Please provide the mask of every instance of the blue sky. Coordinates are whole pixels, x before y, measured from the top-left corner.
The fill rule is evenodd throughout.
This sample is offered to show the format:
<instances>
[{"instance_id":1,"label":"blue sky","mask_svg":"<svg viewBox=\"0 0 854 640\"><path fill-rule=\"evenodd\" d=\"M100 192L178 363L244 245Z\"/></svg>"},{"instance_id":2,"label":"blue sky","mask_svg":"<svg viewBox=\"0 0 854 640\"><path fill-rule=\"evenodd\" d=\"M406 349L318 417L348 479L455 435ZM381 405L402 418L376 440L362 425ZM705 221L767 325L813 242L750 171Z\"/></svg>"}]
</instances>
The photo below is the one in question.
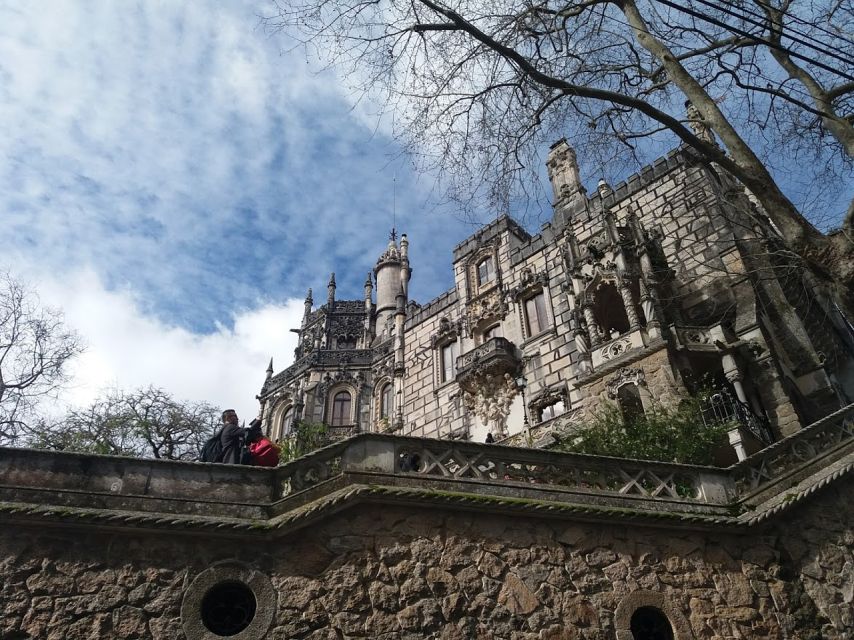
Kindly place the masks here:
<instances>
[{"instance_id":1,"label":"blue sky","mask_svg":"<svg viewBox=\"0 0 854 640\"><path fill-rule=\"evenodd\" d=\"M258 15L269 9L265 2L50 2L51 4L0 2L0 215L4 222L4 249L0 266L28 280L47 303L60 307L90 345L78 366L71 400L88 401L104 386L162 385L180 396L252 409L270 355L280 368L288 362L306 288L313 287L323 299L329 272L335 271L341 297L361 297L365 277L386 244L395 208L398 229L409 234L415 267L412 295L423 303L451 286L450 250L472 229L432 204L433 179L415 176L366 103L356 105L331 72L315 73L299 55L281 54L282 42L259 29Z\"/></svg>"},{"instance_id":2,"label":"blue sky","mask_svg":"<svg viewBox=\"0 0 854 640\"><path fill-rule=\"evenodd\" d=\"M269 357L275 357L277 371L290 362L306 288L313 287L322 302L329 272L336 271L339 297L361 298L365 276L385 246L394 208L398 229L409 234L414 270L411 295L422 304L452 286L450 259L453 246L474 230L438 205L435 179L414 173L368 99L358 101L332 72L317 73L299 52L283 53L284 42L263 32L258 16L271 10L266 0L220 2L55 0L49 3L0 1L0 208L4 237L0 267L30 282L46 303L62 309L90 347L74 368L74 382L64 401L86 403L106 387L162 386L180 398L209 401L251 414Z\"/></svg>"}]
</instances>

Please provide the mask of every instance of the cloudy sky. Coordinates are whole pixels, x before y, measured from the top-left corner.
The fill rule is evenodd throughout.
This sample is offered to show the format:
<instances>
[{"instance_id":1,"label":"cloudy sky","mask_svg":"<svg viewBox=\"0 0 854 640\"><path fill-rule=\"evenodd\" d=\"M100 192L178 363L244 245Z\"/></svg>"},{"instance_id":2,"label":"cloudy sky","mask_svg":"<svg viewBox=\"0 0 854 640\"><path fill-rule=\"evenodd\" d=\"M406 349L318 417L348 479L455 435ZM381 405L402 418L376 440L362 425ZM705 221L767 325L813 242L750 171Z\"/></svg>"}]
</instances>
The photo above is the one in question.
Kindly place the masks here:
<instances>
[{"instance_id":1,"label":"cloudy sky","mask_svg":"<svg viewBox=\"0 0 854 640\"><path fill-rule=\"evenodd\" d=\"M430 203L434 183L414 175L364 103L358 107L331 73L315 73L300 56L282 54L283 43L260 29L258 16L270 8L265 2L93 2L53 0L49 3L0 2L0 203L4 239L0 268L28 281L46 303L60 308L89 345L78 362L68 400L85 404L107 386L128 388L155 383L182 398L238 407L245 414L252 413L270 356L279 370L290 362L306 289L312 286L324 298L329 272L336 271L340 297L361 298L364 278L385 246L395 210L398 228L409 234L415 267L412 295L423 302L451 286L450 250L470 229Z\"/></svg>"},{"instance_id":2,"label":"cloudy sky","mask_svg":"<svg viewBox=\"0 0 854 640\"><path fill-rule=\"evenodd\" d=\"M361 298L364 278L385 246L392 221L410 237L414 271L411 296L424 303L451 286L450 254L453 246L473 230L446 209L436 207L434 179L414 174L368 100L357 101L331 72L317 73L299 53L281 53L285 43L261 29L258 17L272 10L266 0L195 1L163 0L52 0L48 3L0 0L0 218L4 235L0 267L31 284L45 304L63 309L67 322L83 336L89 350L75 363L73 385L63 399L76 404L88 403L107 387L160 386L180 398L236 407L247 419L258 409L255 399L271 356L278 370L290 363L306 289L311 286L323 299L329 272L336 271L339 298Z\"/></svg>"}]
</instances>

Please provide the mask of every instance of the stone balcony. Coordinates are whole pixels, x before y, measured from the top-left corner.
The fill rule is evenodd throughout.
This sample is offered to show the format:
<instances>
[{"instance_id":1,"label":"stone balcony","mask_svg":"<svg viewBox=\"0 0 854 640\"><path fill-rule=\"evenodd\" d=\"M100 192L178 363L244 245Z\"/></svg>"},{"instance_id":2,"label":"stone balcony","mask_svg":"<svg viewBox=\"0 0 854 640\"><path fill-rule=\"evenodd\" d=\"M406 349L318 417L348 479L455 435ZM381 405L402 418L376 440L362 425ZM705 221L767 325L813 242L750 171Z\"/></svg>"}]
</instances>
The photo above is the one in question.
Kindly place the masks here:
<instances>
[{"instance_id":1,"label":"stone balcony","mask_svg":"<svg viewBox=\"0 0 854 640\"><path fill-rule=\"evenodd\" d=\"M489 375L499 379L506 374L514 375L520 368L521 362L514 344L505 338L495 336L477 347L459 356L456 361L456 379L461 388L468 391L472 391L476 379Z\"/></svg>"}]
</instances>

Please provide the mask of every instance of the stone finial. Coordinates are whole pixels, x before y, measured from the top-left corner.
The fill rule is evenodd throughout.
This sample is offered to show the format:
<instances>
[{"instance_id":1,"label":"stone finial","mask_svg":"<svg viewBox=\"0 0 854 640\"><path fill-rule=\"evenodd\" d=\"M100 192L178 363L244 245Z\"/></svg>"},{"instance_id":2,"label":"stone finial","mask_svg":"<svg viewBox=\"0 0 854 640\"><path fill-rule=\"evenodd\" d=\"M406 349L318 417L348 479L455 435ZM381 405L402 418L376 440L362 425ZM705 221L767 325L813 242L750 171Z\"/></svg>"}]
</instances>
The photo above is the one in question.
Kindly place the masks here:
<instances>
[{"instance_id":1,"label":"stone finial","mask_svg":"<svg viewBox=\"0 0 854 640\"><path fill-rule=\"evenodd\" d=\"M335 296L336 285L335 278L335 274L336 273L332 272L327 287L328 293L327 304L330 305L334 304Z\"/></svg>"},{"instance_id":2,"label":"stone finial","mask_svg":"<svg viewBox=\"0 0 854 640\"><path fill-rule=\"evenodd\" d=\"M268 367L266 371L266 378L268 379L272 377L274 371L273 366L273 358L271 357Z\"/></svg>"},{"instance_id":3,"label":"stone finial","mask_svg":"<svg viewBox=\"0 0 854 640\"><path fill-rule=\"evenodd\" d=\"M603 199L614 192L608 182L603 178L599 180L597 187L598 192Z\"/></svg>"},{"instance_id":4,"label":"stone finial","mask_svg":"<svg viewBox=\"0 0 854 640\"><path fill-rule=\"evenodd\" d=\"M546 161L549 178L553 188L555 202L583 190L581 183L579 169L575 152L565 139L561 139L551 147Z\"/></svg>"},{"instance_id":5,"label":"stone finial","mask_svg":"<svg viewBox=\"0 0 854 640\"><path fill-rule=\"evenodd\" d=\"M366 291L371 290L372 290L373 286L372 276L371 272L368 272L364 286Z\"/></svg>"},{"instance_id":6,"label":"stone finial","mask_svg":"<svg viewBox=\"0 0 854 640\"><path fill-rule=\"evenodd\" d=\"M402 234L400 244L400 252L401 258L405 260L408 259L408 250L409 242L406 234Z\"/></svg>"},{"instance_id":7,"label":"stone finial","mask_svg":"<svg viewBox=\"0 0 854 640\"><path fill-rule=\"evenodd\" d=\"M312 290L313 289L309 288L304 302L304 314L302 322L302 326L305 327L308 321L308 319L311 313L313 304Z\"/></svg>"}]
</instances>

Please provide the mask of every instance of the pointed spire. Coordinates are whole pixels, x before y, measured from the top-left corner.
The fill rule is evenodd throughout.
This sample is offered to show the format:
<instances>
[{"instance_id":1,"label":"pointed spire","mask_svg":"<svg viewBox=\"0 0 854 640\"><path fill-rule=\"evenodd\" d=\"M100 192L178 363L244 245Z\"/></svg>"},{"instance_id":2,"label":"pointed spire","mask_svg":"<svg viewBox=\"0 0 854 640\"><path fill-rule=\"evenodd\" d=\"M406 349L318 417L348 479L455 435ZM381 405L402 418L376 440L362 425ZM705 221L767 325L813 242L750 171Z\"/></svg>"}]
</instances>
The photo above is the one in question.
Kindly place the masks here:
<instances>
[{"instance_id":1,"label":"pointed spire","mask_svg":"<svg viewBox=\"0 0 854 640\"><path fill-rule=\"evenodd\" d=\"M273 368L273 359L271 356L270 362L266 371L266 378L268 379L272 377L274 369Z\"/></svg>"},{"instance_id":2,"label":"pointed spire","mask_svg":"<svg viewBox=\"0 0 854 640\"><path fill-rule=\"evenodd\" d=\"M373 288L373 285L372 276L371 272L368 272L367 275L366 280L364 285L366 289L369 288Z\"/></svg>"},{"instance_id":3,"label":"pointed spire","mask_svg":"<svg viewBox=\"0 0 854 640\"><path fill-rule=\"evenodd\" d=\"M305 302L309 304L313 304L312 290L310 287L307 291L307 296L306 294Z\"/></svg>"}]
</instances>

